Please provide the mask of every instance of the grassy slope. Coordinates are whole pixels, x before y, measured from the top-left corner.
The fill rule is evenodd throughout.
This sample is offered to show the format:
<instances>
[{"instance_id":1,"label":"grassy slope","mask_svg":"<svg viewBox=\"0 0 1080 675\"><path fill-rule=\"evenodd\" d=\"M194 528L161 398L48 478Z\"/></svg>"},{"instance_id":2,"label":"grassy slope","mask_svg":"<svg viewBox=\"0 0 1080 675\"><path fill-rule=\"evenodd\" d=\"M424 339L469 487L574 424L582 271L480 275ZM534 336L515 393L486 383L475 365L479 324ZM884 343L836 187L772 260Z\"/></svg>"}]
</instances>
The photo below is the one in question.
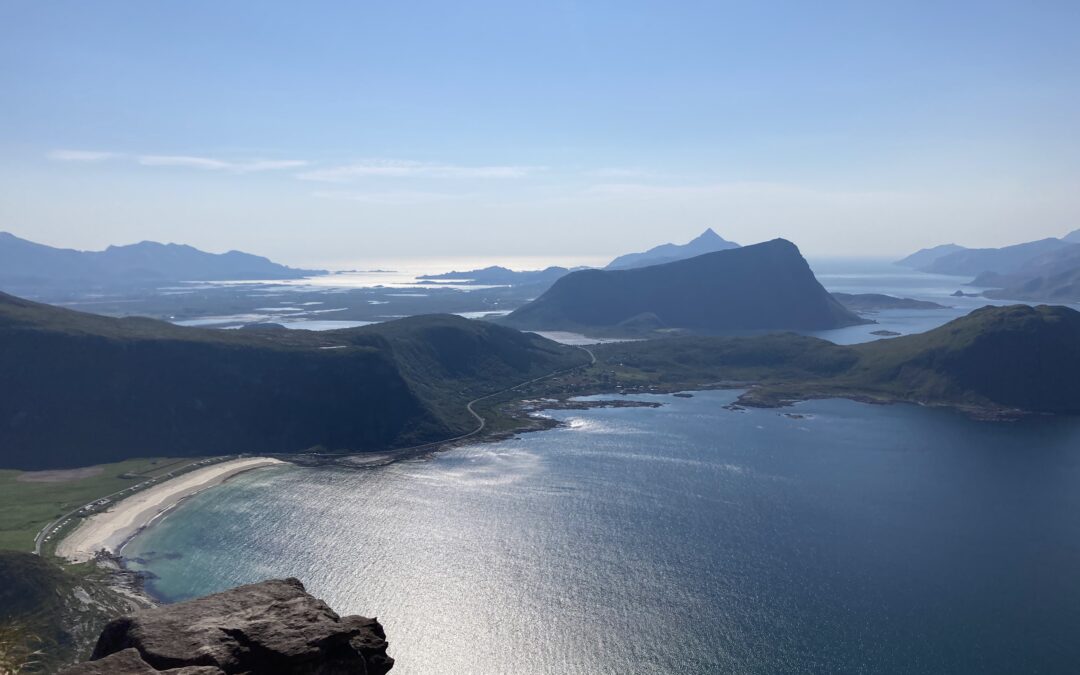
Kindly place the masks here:
<instances>
[{"instance_id":1,"label":"grassy slope","mask_svg":"<svg viewBox=\"0 0 1080 675\"><path fill-rule=\"evenodd\" d=\"M660 340L604 344L593 348L599 363L592 369L594 376L606 376L624 384L661 384L693 383L701 385L718 382L807 380L836 375L852 367L858 358L850 349L816 338L786 333L751 337L682 337Z\"/></svg>"},{"instance_id":2,"label":"grassy slope","mask_svg":"<svg viewBox=\"0 0 1080 675\"><path fill-rule=\"evenodd\" d=\"M380 450L438 440L470 430L473 421L463 408L470 398L585 361L583 353L531 335L450 315L417 317L363 328L318 333L306 331L219 331L181 327L146 319L118 319L96 316L0 296L0 377L7 386L0 391L0 462L9 467L32 468L80 466L141 456L217 455L244 452L355 451Z\"/></svg>"},{"instance_id":3,"label":"grassy slope","mask_svg":"<svg viewBox=\"0 0 1080 675\"><path fill-rule=\"evenodd\" d=\"M195 458L179 459L134 459L100 466L101 474L58 482L24 482L17 479L24 472L15 470L0 470L0 550L32 551L36 534L47 524L75 508L99 498L127 488L147 478L155 477L188 463ZM121 474L137 474L137 478L121 478Z\"/></svg>"},{"instance_id":4,"label":"grassy slope","mask_svg":"<svg viewBox=\"0 0 1080 675\"><path fill-rule=\"evenodd\" d=\"M752 382L760 384L747 400L765 404L808 397L849 396L995 409L1016 409L1035 412L1080 413L1080 313L1065 307L986 307L926 333L852 346L838 346L825 341L792 334L780 334L751 338L699 337L604 345L594 348L599 361L587 375L593 383L610 389L630 386L692 387L721 382Z\"/></svg>"},{"instance_id":5,"label":"grassy slope","mask_svg":"<svg viewBox=\"0 0 1080 675\"><path fill-rule=\"evenodd\" d=\"M988 404L1038 412L1071 413L1080 411L1080 313L1066 307L1013 305L1006 307L986 307L926 333L854 346L859 356L858 365L838 380L839 386L853 386L910 400L978 405Z\"/></svg>"}]
</instances>

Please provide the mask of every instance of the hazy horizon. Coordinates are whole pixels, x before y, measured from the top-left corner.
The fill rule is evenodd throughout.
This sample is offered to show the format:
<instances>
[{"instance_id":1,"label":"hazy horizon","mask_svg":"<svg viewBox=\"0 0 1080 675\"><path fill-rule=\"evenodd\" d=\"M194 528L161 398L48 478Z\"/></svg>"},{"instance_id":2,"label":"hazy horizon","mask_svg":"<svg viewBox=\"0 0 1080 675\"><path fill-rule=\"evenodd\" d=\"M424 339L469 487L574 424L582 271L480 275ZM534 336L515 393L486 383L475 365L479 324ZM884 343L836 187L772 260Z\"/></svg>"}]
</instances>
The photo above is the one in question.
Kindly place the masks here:
<instances>
[{"instance_id":1,"label":"hazy horizon","mask_svg":"<svg viewBox=\"0 0 1080 675\"><path fill-rule=\"evenodd\" d=\"M608 258L668 241L686 242L707 227L743 244L783 237L796 242L807 256L898 257L932 245L1000 246L1080 229L1080 93L1077 87L1080 46L1073 38L1080 7L1070 3L867 6L861 3L754 5L600 3L521 8L489 3L366 6L271 3L251 7L198 2L176 6L107 1L91 5L10 3L0 9L0 81L9 101L0 114L0 229L48 245L89 250L144 240L184 243L209 251L245 250L293 265L322 266L404 258Z\"/></svg>"}]
</instances>

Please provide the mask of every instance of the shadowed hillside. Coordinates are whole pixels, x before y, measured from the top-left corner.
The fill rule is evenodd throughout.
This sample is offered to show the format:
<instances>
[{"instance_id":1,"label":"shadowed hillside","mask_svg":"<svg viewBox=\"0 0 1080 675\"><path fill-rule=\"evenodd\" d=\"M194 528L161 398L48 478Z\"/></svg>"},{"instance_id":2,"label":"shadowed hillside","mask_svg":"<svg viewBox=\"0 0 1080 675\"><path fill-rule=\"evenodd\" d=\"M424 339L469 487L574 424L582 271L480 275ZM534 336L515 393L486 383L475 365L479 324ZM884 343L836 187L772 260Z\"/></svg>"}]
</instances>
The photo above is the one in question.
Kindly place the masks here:
<instances>
[{"instance_id":1,"label":"shadowed hillside","mask_svg":"<svg viewBox=\"0 0 1080 675\"><path fill-rule=\"evenodd\" d=\"M69 311L0 294L0 430L0 465L17 469L81 466L139 456L179 456L245 453L379 450L438 440L470 430L476 423L463 407L468 400L583 361L583 353L539 337L490 324L443 315L417 317L361 328L317 333L306 331L219 331L182 327L142 318L117 319Z\"/></svg>"}]
</instances>

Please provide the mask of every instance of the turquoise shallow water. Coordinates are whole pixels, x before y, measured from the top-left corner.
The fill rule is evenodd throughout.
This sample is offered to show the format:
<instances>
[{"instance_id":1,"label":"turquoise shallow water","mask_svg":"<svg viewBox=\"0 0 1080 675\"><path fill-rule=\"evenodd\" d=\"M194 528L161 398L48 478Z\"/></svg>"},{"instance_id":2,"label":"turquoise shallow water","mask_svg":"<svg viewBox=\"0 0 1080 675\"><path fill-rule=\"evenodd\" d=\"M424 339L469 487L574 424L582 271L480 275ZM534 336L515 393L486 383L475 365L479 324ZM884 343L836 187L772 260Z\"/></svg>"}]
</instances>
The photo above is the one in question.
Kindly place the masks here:
<instances>
[{"instance_id":1,"label":"turquoise shallow water","mask_svg":"<svg viewBox=\"0 0 1080 675\"><path fill-rule=\"evenodd\" d=\"M568 426L496 444L463 448L428 459L361 471L285 468L250 473L190 500L130 544L125 553L159 576L152 589L174 600L272 576L296 575L340 612L377 615L387 628L398 673L540 673L1075 672L1080 648L1080 421L1041 418L1012 424L979 423L947 411L905 406L871 406L844 401L812 401L787 410L807 417L791 418L772 410L726 411L735 392L702 392L689 399L658 395L659 409L605 409L555 412Z\"/></svg>"}]
</instances>

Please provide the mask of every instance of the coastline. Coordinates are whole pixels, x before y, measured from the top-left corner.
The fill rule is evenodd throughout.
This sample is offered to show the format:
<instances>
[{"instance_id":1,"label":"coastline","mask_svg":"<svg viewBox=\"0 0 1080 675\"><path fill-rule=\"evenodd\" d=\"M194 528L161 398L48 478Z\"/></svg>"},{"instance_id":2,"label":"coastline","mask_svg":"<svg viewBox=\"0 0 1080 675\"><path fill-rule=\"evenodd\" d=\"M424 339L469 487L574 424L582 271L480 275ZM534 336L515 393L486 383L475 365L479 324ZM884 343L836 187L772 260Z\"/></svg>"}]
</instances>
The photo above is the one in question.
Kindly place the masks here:
<instances>
[{"instance_id":1,"label":"coastline","mask_svg":"<svg viewBox=\"0 0 1080 675\"><path fill-rule=\"evenodd\" d=\"M202 468L176 477L121 500L105 511L89 517L57 544L54 554L70 562L79 563L91 561L103 550L115 557L127 542L140 531L185 499L204 490L222 483L236 475L255 469L286 464L282 460L266 457L253 457L227 461Z\"/></svg>"}]
</instances>

